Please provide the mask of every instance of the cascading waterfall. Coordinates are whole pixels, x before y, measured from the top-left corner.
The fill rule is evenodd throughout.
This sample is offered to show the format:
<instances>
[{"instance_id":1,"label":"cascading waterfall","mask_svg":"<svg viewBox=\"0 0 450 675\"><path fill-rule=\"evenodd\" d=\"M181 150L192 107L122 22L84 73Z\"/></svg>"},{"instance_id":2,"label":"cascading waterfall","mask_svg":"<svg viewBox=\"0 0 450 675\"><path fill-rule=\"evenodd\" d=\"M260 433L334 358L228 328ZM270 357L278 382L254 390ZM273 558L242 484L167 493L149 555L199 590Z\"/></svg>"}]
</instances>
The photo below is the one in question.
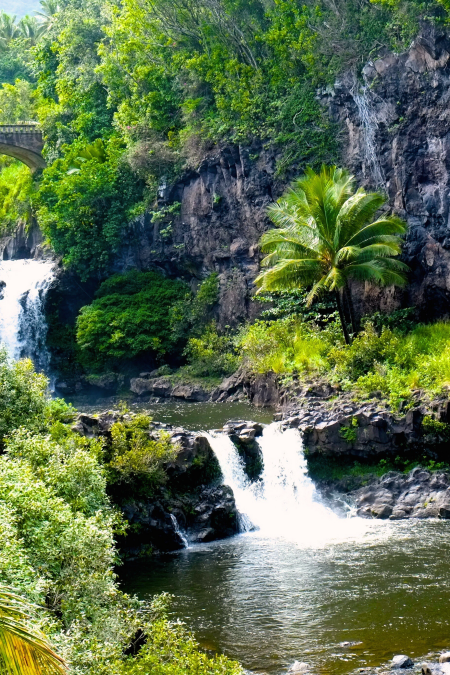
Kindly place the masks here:
<instances>
[{"instance_id":1,"label":"cascading waterfall","mask_svg":"<svg viewBox=\"0 0 450 675\"><path fill-rule=\"evenodd\" d=\"M252 483L247 479L242 462L232 441L227 435L218 433L207 435L211 445L217 457L223 474L223 482L232 488L240 518L241 532L258 529L262 536L280 537L303 544L318 544L332 540L339 540L360 536L367 528L367 521L357 518L342 518L320 502L313 483L307 475L306 461L303 452L301 436L297 429L282 430L280 423L273 423L264 429L262 437L258 439L262 454L264 466L261 480Z\"/></svg>"},{"instance_id":2,"label":"cascading waterfall","mask_svg":"<svg viewBox=\"0 0 450 675\"><path fill-rule=\"evenodd\" d=\"M10 261L0 261L0 342L5 345L9 356L13 359L28 357L32 359L38 371L48 372L50 358L45 344L47 331L43 308L45 296L54 277L54 262L48 261L26 260L12 260Z\"/></svg>"},{"instance_id":3,"label":"cascading waterfall","mask_svg":"<svg viewBox=\"0 0 450 675\"><path fill-rule=\"evenodd\" d=\"M383 173L376 150L376 134L378 125L378 121L370 103L367 86L360 87L356 80L351 93L357 107L363 130L364 158L364 164L363 169L368 168L376 187L381 188L385 186L385 181Z\"/></svg>"}]
</instances>

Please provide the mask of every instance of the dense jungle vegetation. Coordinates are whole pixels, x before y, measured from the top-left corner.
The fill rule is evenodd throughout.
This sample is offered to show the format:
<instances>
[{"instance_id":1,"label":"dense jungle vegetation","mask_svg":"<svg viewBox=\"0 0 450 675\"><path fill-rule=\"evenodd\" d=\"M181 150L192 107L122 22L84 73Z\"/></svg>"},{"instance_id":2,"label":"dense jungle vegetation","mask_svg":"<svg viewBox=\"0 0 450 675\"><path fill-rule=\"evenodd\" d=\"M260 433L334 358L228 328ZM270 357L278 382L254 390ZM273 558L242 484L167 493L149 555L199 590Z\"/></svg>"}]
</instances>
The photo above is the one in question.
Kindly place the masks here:
<instances>
[{"instance_id":1,"label":"dense jungle vegetation","mask_svg":"<svg viewBox=\"0 0 450 675\"><path fill-rule=\"evenodd\" d=\"M363 63L388 49L400 51L408 46L423 18L443 24L448 20L446 1L390 0L289 1L275 0L179 0L67 1L43 0L40 14L19 21L3 12L0 17L0 122L38 120L44 133L47 168L31 177L27 167L3 157L0 173L0 232L11 232L18 220L36 218L51 247L82 280L96 280L98 290L92 303L81 311L76 326L62 326L57 315L49 316L51 346L60 345L70 366L94 372L116 370L146 354L155 367L168 363L173 368L184 364L186 376L219 378L234 370L245 352L248 363L248 341L253 341L257 328L250 328L247 336L217 332L212 311L218 290L214 275L194 290L179 280L164 279L157 273L138 273L111 277L111 262L127 223L148 212L163 246L171 241L171 224L180 204L165 205L158 200L158 189L197 164L208 149L223 142L245 143L256 137L277 150L279 177L338 158L339 137L315 94L333 83L338 74L351 69L357 79ZM295 313L307 317L312 313L301 305ZM277 324L269 323L269 332L278 333ZM293 362L286 352L284 362ZM261 368L256 358L252 368Z\"/></svg>"},{"instance_id":2,"label":"dense jungle vegetation","mask_svg":"<svg viewBox=\"0 0 450 675\"><path fill-rule=\"evenodd\" d=\"M209 658L199 650L195 641L183 626L167 619L168 597L160 596L149 606L125 595L118 588L115 571L119 559L114 540L118 534L124 533L126 524L109 496L115 485L131 481L136 488L149 494L165 480L164 464L176 455L177 449L163 435L153 440L148 437L149 419L142 416L129 420L125 417L112 426L110 443L83 438L69 428L74 411L62 401L49 399L47 379L42 375L36 374L30 361L22 360L11 365L2 350L0 356L0 440L2 451L0 458L0 579L38 606L34 624L49 636L53 645L69 664L71 672L81 674L135 675L139 673L178 674L238 675L243 671L237 664L222 657ZM146 640L139 650L132 646L139 632L145 632Z\"/></svg>"}]
</instances>

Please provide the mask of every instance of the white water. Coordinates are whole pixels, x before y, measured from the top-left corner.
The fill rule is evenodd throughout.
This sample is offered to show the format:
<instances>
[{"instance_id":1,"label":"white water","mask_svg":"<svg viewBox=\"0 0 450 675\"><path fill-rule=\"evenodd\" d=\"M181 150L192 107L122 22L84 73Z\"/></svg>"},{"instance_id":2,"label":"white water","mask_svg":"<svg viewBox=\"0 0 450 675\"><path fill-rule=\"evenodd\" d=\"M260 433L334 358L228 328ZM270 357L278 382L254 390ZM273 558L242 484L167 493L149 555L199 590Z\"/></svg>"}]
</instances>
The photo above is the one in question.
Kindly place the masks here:
<instances>
[{"instance_id":1,"label":"white water","mask_svg":"<svg viewBox=\"0 0 450 675\"><path fill-rule=\"evenodd\" d=\"M377 118L372 108L369 98L368 90L365 85L361 90L356 80L351 92L352 96L356 104L363 131L364 157L363 170L365 174L368 170L376 187L384 187L385 181L376 150L376 134L378 126Z\"/></svg>"},{"instance_id":2,"label":"white water","mask_svg":"<svg viewBox=\"0 0 450 675\"><path fill-rule=\"evenodd\" d=\"M260 480L252 483L247 478L241 460L231 439L226 434L209 434L208 438L220 464L224 483L233 489L237 508L239 512L241 531L258 530L260 535L270 537L280 537L301 545L318 545L360 537L372 527L369 521L358 518L340 517L320 501L312 481L307 475L306 461L303 452L300 433L295 429L282 430L279 424L273 423L264 429L262 438L258 439L262 453L264 465L263 472Z\"/></svg>"},{"instance_id":3,"label":"white water","mask_svg":"<svg viewBox=\"0 0 450 675\"><path fill-rule=\"evenodd\" d=\"M17 359L28 357L32 359L37 369L41 371L48 371L49 363L49 355L45 345L47 330L43 309L43 303L47 292L54 277L54 263L48 261L26 260L13 260L11 261L0 261L0 280L7 284L0 291L0 343L5 344L10 359Z\"/></svg>"},{"instance_id":4,"label":"white water","mask_svg":"<svg viewBox=\"0 0 450 675\"><path fill-rule=\"evenodd\" d=\"M189 543L183 531L182 531L176 518L173 514L169 514L172 521L174 528L175 533L178 534L183 543L183 545L187 548L189 547Z\"/></svg>"}]
</instances>

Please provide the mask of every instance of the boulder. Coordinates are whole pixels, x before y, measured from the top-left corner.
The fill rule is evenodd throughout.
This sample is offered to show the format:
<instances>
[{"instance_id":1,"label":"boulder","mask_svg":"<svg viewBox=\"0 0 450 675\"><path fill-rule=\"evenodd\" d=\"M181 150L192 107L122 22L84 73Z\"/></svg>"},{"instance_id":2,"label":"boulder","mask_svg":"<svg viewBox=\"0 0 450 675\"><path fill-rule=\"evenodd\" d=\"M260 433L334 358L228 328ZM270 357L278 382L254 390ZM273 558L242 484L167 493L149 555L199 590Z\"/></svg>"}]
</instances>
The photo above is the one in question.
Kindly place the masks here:
<instances>
[{"instance_id":1,"label":"boulder","mask_svg":"<svg viewBox=\"0 0 450 675\"><path fill-rule=\"evenodd\" d=\"M413 667L414 663L411 658L405 655L397 655L393 657L391 664L392 669L404 669Z\"/></svg>"},{"instance_id":2,"label":"boulder","mask_svg":"<svg viewBox=\"0 0 450 675\"><path fill-rule=\"evenodd\" d=\"M445 652L439 656L439 663L445 663L450 662L450 652Z\"/></svg>"}]
</instances>

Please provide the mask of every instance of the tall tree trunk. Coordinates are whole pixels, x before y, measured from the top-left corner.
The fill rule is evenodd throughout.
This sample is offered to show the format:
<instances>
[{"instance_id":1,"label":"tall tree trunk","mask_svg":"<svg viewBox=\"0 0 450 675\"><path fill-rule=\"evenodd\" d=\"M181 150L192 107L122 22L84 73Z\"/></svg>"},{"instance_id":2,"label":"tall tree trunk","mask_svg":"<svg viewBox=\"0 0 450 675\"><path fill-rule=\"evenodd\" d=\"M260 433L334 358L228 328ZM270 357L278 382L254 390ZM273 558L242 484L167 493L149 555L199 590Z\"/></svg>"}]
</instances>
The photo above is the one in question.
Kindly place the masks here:
<instances>
[{"instance_id":1,"label":"tall tree trunk","mask_svg":"<svg viewBox=\"0 0 450 675\"><path fill-rule=\"evenodd\" d=\"M335 290L335 295L341 323L343 331L346 344L349 345L350 343L350 339L346 322L345 315L344 316L343 306L340 294L338 290Z\"/></svg>"},{"instance_id":2,"label":"tall tree trunk","mask_svg":"<svg viewBox=\"0 0 450 675\"><path fill-rule=\"evenodd\" d=\"M344 292L346 296L349 312L352 328L353 334L357 336L358 330L358 323L356 319L352 297L350 287L347 281L344 288Z\"/></svg>"}]
</instances>

